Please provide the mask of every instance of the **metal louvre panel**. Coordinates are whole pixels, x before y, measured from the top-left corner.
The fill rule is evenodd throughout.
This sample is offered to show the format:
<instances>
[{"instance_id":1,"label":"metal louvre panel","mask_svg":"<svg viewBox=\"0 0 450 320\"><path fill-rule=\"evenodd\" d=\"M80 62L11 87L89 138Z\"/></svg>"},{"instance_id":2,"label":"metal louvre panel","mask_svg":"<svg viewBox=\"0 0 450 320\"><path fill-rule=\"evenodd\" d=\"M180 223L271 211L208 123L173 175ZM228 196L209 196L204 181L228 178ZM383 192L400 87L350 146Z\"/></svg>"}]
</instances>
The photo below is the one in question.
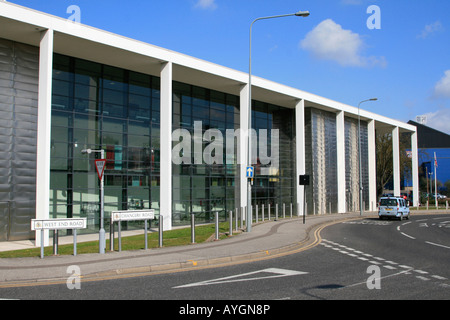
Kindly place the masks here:
<instances>
[{"instance_id":1,"label":"metal louvre panel","mask_svg":"<svg viewBox=\"0 0 450 320\"><path fill-rule=\"evenodd\" d=\"M311 108L305 109L305 138L306 168L307 172L311 174L311 187L307 189L307 197L308 214L324 214L337 211L337 151L336 128L336 114Z\"/></svg>"},{"instance_id":2,"label":"metal louvre panel","mask_svg":"<svg viewBox=\"0 0 450 320\"><path fill-rule=\"evenodd\" d=\"M17 43L0 38L0 144L1 148L0 165L0 241L28 239L32 238L33 234L30 230L30 220L35 216L36 168L37 122L38 79L39 73L39 48Z\"/></svg>"},{"instance_id":3,"label":"metal louvre panel","mask_svg":"<svg viewBox=\"0 0 450 320\"><path fill-rule=\"evenodd\" d=\"M345 117L345 146L346 150L345 154L346 164L346 207L347 211L359 211L360 202L359 185L360 176L359 173L359 150L358 127L358 120L356 119ZM363 201L365 205L365 209L367 209L369 205L368 199L369 195L368 161L368 127L367 122L361 121L361 159L362 175L363 197Z\"/></svg>"}]
</instances>

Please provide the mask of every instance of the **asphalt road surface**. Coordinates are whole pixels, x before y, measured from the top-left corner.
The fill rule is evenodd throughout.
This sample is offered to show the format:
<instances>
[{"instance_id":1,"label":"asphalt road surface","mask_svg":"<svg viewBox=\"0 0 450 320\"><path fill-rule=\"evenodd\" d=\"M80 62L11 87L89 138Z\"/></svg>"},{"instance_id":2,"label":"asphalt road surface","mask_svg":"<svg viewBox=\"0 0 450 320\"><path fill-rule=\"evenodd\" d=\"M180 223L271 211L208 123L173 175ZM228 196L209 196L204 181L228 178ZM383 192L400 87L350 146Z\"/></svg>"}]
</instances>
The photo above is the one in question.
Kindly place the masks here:
<instances>
[{"instance_id":1,"label":"asphalt road surface","mask_svg":"<svg viewBox=\"0 0 450 320\"><path fill-rule=\"evenodd\" d=\"M275 300L401 300L450 300L450 215L429 215L425 216L412 216L408 221L368 219L340 223L326 228L320 232L320 244L306 251L274 259L226 267L95 282L80 282L78 288L69 289L67 285L53 285L34 287L0 289L0 299L39 299L54 300L100 299L206 301L219 300L242 301L256 300L260 301ZM245 312L264 312L263 305L241 309ZM175 306L174 312L188 312L188 306ZM192 309L193 312L208 312L208 309ZM223 307L210 312L224 312Z\"/></svg>"}]
</instances>

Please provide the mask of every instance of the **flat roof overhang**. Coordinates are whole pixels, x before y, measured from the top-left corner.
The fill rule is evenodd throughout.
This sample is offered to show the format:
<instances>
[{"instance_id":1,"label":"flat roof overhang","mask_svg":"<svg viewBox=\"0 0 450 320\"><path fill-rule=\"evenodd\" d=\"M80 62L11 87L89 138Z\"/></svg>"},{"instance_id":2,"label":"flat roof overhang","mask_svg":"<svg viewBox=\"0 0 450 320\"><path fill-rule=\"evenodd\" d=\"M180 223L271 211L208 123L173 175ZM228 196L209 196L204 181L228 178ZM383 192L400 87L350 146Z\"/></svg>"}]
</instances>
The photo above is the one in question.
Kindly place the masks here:
<instances>
[{"instance_id":1,"label":"flat roof overhang","mask_svg":"<svg viewBox=\"0 0 450 320\"><path fill-rule=\"evenodd\" d=\"M248 83L248 74L169 50L88 26L72 23L67 20L14 4L0 1L0 37L11 40L35 46L39 46L42 31L53 29L54 33L54 52L155 76L160 76L161 66L169 61L173 63L173 80L235 95L239 95L242 87ZM293 109L301 99L305 101L305 107L312 107L333 112L344 111L346 116L353 117L358 117L358 108L338 102L258 77L252 76L252 99ZM375 120L377 129L388 130L398 126L401 132L416 132L416 127L403 122L372 113L361 109L360 116L362 120Z\"/></svg>"}]
</instances>

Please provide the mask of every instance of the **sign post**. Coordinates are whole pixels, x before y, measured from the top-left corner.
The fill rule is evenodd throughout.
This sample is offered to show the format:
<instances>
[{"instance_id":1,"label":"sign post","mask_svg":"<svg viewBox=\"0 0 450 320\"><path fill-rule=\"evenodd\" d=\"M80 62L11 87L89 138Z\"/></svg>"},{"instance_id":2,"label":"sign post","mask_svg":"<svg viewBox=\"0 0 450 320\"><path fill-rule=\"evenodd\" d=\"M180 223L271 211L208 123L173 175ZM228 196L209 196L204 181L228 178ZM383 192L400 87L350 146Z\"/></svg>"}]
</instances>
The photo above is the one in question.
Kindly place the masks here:
<instances>
[{"instance_id":1,"label":"sign post","mask_svg":"<svg viewBox=\"0 0 450 320\"><path fill-rule=\"evenodd\" d=\"M105 237L104 220L104 172L106 165L106 159L103 159L104 158L104 150L101 150L101 157L102 159L98 160L95 161L95 164L98 175L100 182L100 220L99 243L99 251L100 255L105 253L106 241Z\"/></svg>"},{"instance_id":2,"label":"sign post","mask_svg":"<svg viewBox=\"0 0 450 320\"><path fill-rule=\"evenodd\" d=\"M76 232L77 229L85 229L87 226L87 218L67 218L65 219L50 219L46 220L36 219L31 220L31 230L34 231L41 230L41 259L45 258L44 257L44 242L43 240L44 230L55 230L53 231L62 230L66 230L70 229L74 230L74 255L78 254L76 248L77 243ZM55 235L57 234L55 231ZM57 249L56 252L57 255Z\"/></svg>"},{"instance_id":3,"label":"sign post","mask_svg":"<svg viewBox=\"0 0 450 320\"><path fill-rule=\"evenodd\" d=\"M252 224L252 217L251 198L251 186L253 185L254 173L254 167L250 166L249 165L246 169L246 176L248 180L248 189L247 200L248 198L247 205L247 232L251 232Z\"/></svg>"},{"instance_id":4,"label":"sign post","mask_svg":"<svg viewBox=\"0 0 450 320\"><path fill-rule=\"evenodd\" d=\"M147 231L147 221L155 219L154 209L150 209L148 210L141 210L117 211L113 211L111 217L112 223L118 222L118 229L119 249L119 253L121 250L121 221L132 221L145 220L145 250L149 249L148 248Z\"/></svg>"},{"instance_id":5,"label":"sign post","mask_svg":"<svg viewBox=\"0 0 450 320\"><path fill-rule=\"evenodd\" d=\"M301 187L302 185L304 190L303 205L303 224L305 224L305 220L306 214L305 210L306 194L306 189L305 187L310 185L310 176L308 175L300 175L299 179L299 183Z\"/></svg>"},{"instance_id":6,"label":"sign post","mask_svg":"<svg viewBox=\"0 0 450 320\"><path fill-rule=\"evenodd\" d=\"M95 164L98 175L100 182L100 221L99 242L99 253L104 255L105 251L106 243L104 225L104 180L103 176L106 165L105 153L103 149L97 150L85 149L80 152L83 154L91 154L92 152L101 153L101 159L95 161Z\"/></svg>"}]
</instances>

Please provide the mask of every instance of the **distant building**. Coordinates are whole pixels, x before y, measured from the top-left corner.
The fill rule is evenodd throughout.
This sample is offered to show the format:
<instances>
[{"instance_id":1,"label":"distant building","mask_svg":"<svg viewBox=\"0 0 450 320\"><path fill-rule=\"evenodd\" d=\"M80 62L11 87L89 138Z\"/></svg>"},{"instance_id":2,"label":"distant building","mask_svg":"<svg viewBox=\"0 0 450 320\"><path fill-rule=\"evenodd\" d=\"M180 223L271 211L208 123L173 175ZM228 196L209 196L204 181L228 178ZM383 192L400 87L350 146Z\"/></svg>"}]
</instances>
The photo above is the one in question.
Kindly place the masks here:
<instances>
[{"instance_id":1,"label":"distant building","mask_svg":"<svg viewBox=\"0 0 450 320\"><path fill-rule=\"evenodd\" d=\"M434 164L435 166L434 157L435 153L436 155L437 168L436 173L438 181L442 183L442 187L437 191L439 192L446 191L445 183L450 180L450 135L439 131L414 121L410 121L407 123L417 127L418 143L419 153L418 151L419 165L420 168L419 173L422 178L426 178L427 173L429 179L434 181ZM422 192L426 192L426 190L421 190Z\"/></svg>"}]
</instances>

